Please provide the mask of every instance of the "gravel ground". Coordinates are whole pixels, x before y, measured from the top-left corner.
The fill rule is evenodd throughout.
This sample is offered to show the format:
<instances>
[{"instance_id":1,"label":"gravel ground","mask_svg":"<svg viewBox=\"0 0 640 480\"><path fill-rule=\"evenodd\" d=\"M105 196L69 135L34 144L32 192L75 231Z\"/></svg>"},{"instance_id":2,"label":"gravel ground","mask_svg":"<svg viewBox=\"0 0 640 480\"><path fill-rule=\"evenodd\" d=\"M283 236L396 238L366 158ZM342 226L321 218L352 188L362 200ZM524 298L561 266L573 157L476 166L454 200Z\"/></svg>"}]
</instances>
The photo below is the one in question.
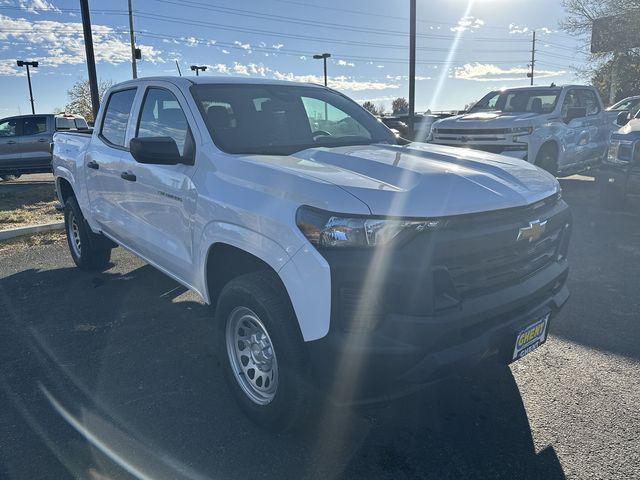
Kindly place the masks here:
<instances>
[{"instance_id":1,"label":"gravel ground","mask_svg":"<svg viewBox=\"0 0 640 480\"><path fill-rule=\"evenodd\" d=\"M594 183L584 177L563 180L566 200L572 205L575 223L570 255L572 267L569 283L573 298L552 324L548 343L511 367L484 367L461 379L454 379L398 401L354 411L326 406L312 414L313 420L302 432L273 436L254 427L239 413L222 380L219 359L211 344L210 310L194 295L124 251L115 249L112 268L98 275L74 269L63 237L49 238L46 243L23 239L0 253L0 479L129 478L134 474L142 478L385 478L619 479L640 478L640 304L638 266L640 259L640 216L632 212L610 213L598 208Z\"/></svg>"},{"instance_id":2,"label":"gravel ground","mask_svg":"<svg viewBox=\"0 0 640 480\"><path fill-rule=\"evenodd\" d=\"M54 179L52 174L35 174L31 175L24 175L13 181L0 181L0 230L24 226L62 221L62 214L54 209L58 202L54 190Z\"/></svg>"}]
</instances>

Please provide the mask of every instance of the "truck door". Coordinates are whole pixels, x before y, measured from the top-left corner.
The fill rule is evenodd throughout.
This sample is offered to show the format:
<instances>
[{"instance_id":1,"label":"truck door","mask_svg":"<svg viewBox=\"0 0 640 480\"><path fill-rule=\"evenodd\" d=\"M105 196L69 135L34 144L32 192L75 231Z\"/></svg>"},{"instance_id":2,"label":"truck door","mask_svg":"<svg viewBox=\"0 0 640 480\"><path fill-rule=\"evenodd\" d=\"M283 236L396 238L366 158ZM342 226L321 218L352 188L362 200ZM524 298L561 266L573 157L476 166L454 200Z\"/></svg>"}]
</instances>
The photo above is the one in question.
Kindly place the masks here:
<instances>
[{"instance_id":1,"label":"truck door","mask_svg":"<svg viewBox=\"0 0 640 480\"><path fill-rule=\"evenodd\" d=\"M573 166L582 162L586 154L589 135L588 129L585 123L585 118L575 118L567 122L567 115L569 108L580 107L580 101L577 89L569 89L566 94L561 107L561 115L562 119L565 123L566 127L562 133L562 142L564 150L564 154L559 157L559 170L566 170Z\"/></svg>"},{"instance_id":2,"label":"truck door","mask_svg":"<svg viewBox=\"0 0 640 480\"><path fill-rule=\"evenodd\" d=\"M125 152L125 161L129 178L125 183L127 202L121 205L127 210L126 216L132 219L131 229L136 235L135 245L141 255L153 262L164 267L184 281L193 282L193 267L192 218L195 212L196 189L191 179L195 169L194 163L195 153L194 133L190 127L195 121L181 92L169 83L162 86L149 86L144 93L136 126L132 133L132 137L171 137L176 143L180 153L185 159L184 164L174 165L144 164L136 162L129 152Z\"/></svg>"},{"instance_id":3,"label":"truck door","mask_svg":"<svg viewBox=\"0 0 640 480\"><path fill-rule=\"evenodd\" d=\"M607 124L606 117L602 112L600 104L595 92L590 89L582 89L578 91L580 105L586 109L586 116L584 120L584 124L588 134L586 147L582 161L586 164L592 165L600 162L603 158L608 148L610 128Z\"/></svg>"},{"instance_id":4,"label":"truck door","mask_svg":"<svg viewBox=\"0 0 640 480\"><path fill-rule=\"evenodd\" d=\"M35 171L45 171L51 169L51 164L50 143L52 140L53 125L48 127L46 116L23 117L23 123L22 134L19 138L18 144L18 148L21 158L21 163L24 169Z\"/></svg>"},{"instance_id":5,"label":"truck door","mask_svg":"<svg viewBox=\"0 0 640 480\"><path fill-rule=\"evenodd\" d=\"M14 169L19 168L19 155L17 151L17 145L19 132L22 122L18 119L14 118L10 118L0 121L0 173L3 172L10 174Z\"/></svg>"},{"instance_id":6,"label":"truck door","mask_svg":"<svg viewBox=\"0 0 640 480\"><path fill-rule=\"evenodd\" d=\"M91 213L91 217L100 225L102 230L119 241L126 237L128 231L131 227L130 220L124 214L121 203L126 202L125 191L125 181L121 178L121 174L124 169L122 157L126 150L125 143L130 116L137 88L129 88L112 92L106 102L106 108L100 125L95 127L100 129L98 134L93 137L85 156L85 172Z\"/></svg>"}]
</instances>

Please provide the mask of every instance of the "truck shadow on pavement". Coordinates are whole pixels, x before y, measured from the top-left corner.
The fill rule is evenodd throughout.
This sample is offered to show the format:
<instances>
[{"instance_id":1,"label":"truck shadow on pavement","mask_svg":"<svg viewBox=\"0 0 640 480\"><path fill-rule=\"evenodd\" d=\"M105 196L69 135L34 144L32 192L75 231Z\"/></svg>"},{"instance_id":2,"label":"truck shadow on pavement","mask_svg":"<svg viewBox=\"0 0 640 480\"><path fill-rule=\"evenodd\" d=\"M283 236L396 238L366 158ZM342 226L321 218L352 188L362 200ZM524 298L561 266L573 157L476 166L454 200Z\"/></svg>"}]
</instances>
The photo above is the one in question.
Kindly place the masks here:
<instances>
[{"instance_id":1,"label":"truck shadow on pavement","mask_svg":"<svg viewBox=\"0 0 640 480\"><path fill-rule=\"evenodd\" d=\"M508 367L483 366L467 378L452 380L400 400L364 409L335 408L329 404L312 413L310 423L295 433L274 435L254 427L239 411L224 382L219 354L213 349L211 311L189 292L151 267L143 266L127 273L90 274L71 268L22 271L0 280L0 383L0 400L5 407L0 414L0 436L11 443L0 450L0 472L7 478L133 478L315 478L408 478L565 478L552 446L536 453L521 395Z\"/></svg>"}]
</instances>

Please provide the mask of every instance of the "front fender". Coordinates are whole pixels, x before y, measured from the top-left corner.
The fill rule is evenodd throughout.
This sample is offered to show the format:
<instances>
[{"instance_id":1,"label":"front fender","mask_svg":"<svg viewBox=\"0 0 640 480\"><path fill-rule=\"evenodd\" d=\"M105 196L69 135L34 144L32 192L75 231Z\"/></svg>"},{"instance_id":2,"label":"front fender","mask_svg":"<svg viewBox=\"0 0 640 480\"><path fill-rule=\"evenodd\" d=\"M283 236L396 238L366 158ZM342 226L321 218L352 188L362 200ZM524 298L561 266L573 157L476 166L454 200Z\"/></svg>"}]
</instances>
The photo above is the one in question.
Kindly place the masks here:
<instances>
[{"instance_id":1,"label":"front fender","mask_svg":"<svg viewBox=\"0 0 640 480\"><path fill-rule=\"evenodd\" d=\"M197 289L201 292L206 303L210 304L211 300L207 283L207 257L211 247L218 243L223 243L240 249L260 259L268 265L278 274L288 294L298 321L304 341L308 341L323 337L328 332L331 302L329 265L312 246L300 248L299 252L293 252L294 261L284 248L274 241L260 233L238 225L222 222L210 222L203 230L198 251L200 268Z\"/></svg>"}]
</instances>

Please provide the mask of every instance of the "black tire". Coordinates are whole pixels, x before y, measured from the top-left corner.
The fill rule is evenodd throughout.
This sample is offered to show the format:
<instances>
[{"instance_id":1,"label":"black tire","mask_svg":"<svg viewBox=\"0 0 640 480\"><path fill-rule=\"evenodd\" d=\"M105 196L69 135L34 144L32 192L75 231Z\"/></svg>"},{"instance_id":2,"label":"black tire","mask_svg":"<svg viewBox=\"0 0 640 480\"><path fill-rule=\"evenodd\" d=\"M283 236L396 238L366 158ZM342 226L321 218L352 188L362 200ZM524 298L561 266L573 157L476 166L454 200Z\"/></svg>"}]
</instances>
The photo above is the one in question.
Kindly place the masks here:
<instances>
[{"instance_id":1,"label":"black tire","mask_svg":"<svg viewBox=\"0 0 640 480\"><path fill-rule=\"evenodd\" d=\"M75 197L71 196L65 202L64 212L65 228L70 252L73 260L77 267L84 270L103 270L110 264L111 248L108 244L108 241L100 236L92 233L85 220Z\"/></svg>"},{"instance_id":2,"label":"black tire","mask_svg":"<svg viewBox=\"0 0 640 480\"><path fill-rule=\"evenodd\" d=\"M230 281L223 289L220 295L215 314L217 344L224 367L226 380L240 406L246 415L257 424L271 431L281 432L295 428L303 424L312 396L308 381L310 371L296 317L285 291L275 274L265 271L242 275ZM235 352L229 350L227 341L228 335L227 331L236 312L244 309L254 313L265 328L269 338L276 361L277 385L273 398L264 404L259 404L248 395L241 385L242 379L246 380L251 374L235 374L232 356ZM245 352L250 352L252 348L248 346Z\"/></svg>"},{"instance_id":3,"label":"black tire","mask_svg":"<svg viewBox=\"0 0 640 480\"><path fill-rule=\"evenodd\" d=\"M600 201L600 205L605 209L614 211L617 210L622 210L625 206L625 196L623 188L609 184L607 180L599 177L598 180L598 186Z\"/></svg>"},{"instance_id":4,"label":"black tire","mask_svg":"<svg viewBox=\"0 0 640 480\"><path fill-rule=\"evenodd\" d=\"M545 170L555 176L559 175L558 173L557 150L555 146L551 144L547 144L542 147L538 153L536 158L535 165Z\"/></svg>"}]
</instances>

